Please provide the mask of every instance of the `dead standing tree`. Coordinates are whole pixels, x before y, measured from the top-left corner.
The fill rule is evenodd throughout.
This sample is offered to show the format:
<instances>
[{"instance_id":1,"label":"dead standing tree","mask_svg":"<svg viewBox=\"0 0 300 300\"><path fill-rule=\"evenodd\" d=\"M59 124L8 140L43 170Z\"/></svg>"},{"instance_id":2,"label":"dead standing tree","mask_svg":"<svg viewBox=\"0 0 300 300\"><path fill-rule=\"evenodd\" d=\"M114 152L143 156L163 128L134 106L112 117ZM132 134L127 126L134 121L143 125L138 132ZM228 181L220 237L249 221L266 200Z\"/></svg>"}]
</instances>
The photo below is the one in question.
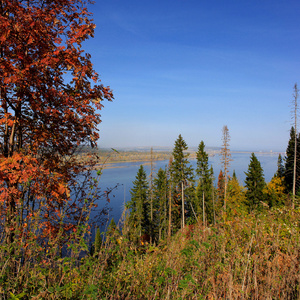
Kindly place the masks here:
<instances>
[{"instance_id":1,"label":"dead standing tree","mask_svg":"<svg viewBox=\"0 0 300 300\"><path fill-rule=\"evenodd\" d=\"M224 171L224 208L223 206L225 215L226 213L227 191L228 176L229 168L229 164L231 160L232 162L229 146L230 137L229 132L227 125L224 125L222 131L222 140L223 142L221 150L221 163L223 167Z\"/></svg>"},{"instance_id":2,"label":"dead standing tree","mask_svg":"<svg viewBox=\"0 0 300 300\"><path fill-rule=\"evenodd\" d=\"M295 132L294 151L294 157L293 176L293 192L292 190L293 196L292 206L293 210L295 207L295 203L296 187L296 179L297 161L297 114L298 106L297 108L298 92L297 83L295 83L294 88L294 95L293 106L294 110L293 112L294 124Z\"/></svg>"}]
</instances>

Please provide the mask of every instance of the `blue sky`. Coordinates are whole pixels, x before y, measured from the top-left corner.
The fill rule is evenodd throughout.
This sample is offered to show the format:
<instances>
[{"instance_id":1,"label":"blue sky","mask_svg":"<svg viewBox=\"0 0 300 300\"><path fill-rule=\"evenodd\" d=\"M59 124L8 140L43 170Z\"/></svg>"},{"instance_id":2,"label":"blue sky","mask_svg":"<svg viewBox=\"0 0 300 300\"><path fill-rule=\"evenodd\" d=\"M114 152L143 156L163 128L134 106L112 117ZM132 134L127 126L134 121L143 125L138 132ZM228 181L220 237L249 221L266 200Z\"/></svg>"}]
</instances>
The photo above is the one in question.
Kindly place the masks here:
<instances>
[{"instance_id":1,"label":"blue sky","mask_svg":"<svg viewBox=\"0 0 300 300\"><path fill-rule=\"evenodd\" d=\"M111 103L103 103L105 107L101 112L101 118L99 147L158 146L172 146L180 133L189 146L197 146L202 139L207 146L221 146L222 126L227 124L231 137L230 146L231 150L262 150L285 151L292 122L291 115L294 84L300 80L300 1L254 0L243 1L159 0L146 1L142 0L115 0L103 1L97 0L95 4L88 7L94 14L93 18L96 25L95 37L85 42L82 47L92 55L92 62L104 85L108 85L113 89L115 100Z\"/></svg>"}]
</instances>

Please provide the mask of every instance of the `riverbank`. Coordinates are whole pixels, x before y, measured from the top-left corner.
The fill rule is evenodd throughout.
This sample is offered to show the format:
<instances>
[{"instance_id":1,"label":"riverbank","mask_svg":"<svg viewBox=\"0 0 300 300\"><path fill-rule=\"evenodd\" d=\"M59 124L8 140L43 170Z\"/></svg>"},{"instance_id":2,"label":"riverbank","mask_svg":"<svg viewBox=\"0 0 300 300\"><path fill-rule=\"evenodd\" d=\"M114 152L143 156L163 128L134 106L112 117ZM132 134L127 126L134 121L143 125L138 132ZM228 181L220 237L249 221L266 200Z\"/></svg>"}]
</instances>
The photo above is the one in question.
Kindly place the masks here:
<instances>
[{"instance_id":1,"label":"riverbank","mask_svg":"<svg viewBox=\"0 0 300 300\"><path fill-rule=\"evenodd\" d=\"M102 150L96 149L96 151L90 152L83 152L78 154L77 158L80 163L86 163L91 160L91 157L94 156L93 160L94 160L95 165L92 169L102 169L121 168L125 168L120 164L131 163L136 163L140 162L145 165L147 164L151 164L151 162L164 161L169 161L172 157L172 151L118 151L113 149L111 150ZM280 152L268 152L256 151L255 154L259 155L263 155L274 156L278 157L279 154L284 155L284 153ZM220 150L209 150L208 153L209 157L213 157L220 154ZM231 155L238 154L247 154L251 155L252 151L231 151ZM192 160L196 159L196 151L186 151L187 154L189 154L189 159Z\"/></svg>"}]
</instances>

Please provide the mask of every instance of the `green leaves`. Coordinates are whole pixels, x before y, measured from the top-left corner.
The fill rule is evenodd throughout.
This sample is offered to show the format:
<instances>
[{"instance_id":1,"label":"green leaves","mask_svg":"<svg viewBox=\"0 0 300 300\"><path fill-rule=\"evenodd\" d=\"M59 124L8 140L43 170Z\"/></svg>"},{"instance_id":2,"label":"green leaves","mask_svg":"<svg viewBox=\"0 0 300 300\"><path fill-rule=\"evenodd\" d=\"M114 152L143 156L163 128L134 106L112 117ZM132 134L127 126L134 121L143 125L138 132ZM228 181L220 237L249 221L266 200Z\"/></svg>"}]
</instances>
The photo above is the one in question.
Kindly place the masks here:
<instances>
[{"instance_id":1,"label":"green leaves","mask_svg":"<svg viewBox=\"0 0 300 300\"><path fill-rule=\"evenodd\" d=\"M10 294L9 292L10 296L9 300L21 300L26 294L26 292L23 292L17 295L14 295L14 294L10 292Z\"/></svg>"}]
</instances>

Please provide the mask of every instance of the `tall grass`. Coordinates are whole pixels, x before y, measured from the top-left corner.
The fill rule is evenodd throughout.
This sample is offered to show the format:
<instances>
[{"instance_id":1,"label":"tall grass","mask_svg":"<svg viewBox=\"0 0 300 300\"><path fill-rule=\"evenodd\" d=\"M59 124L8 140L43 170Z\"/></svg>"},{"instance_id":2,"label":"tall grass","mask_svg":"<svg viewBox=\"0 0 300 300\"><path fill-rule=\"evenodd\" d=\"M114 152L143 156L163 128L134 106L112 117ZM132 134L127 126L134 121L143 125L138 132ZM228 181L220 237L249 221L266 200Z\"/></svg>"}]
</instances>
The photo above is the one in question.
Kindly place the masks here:
<instances>
[{"instance_id":1,"label":"tall grass","mask_svg":"<svg viewBox=\"0 0 300 300\"><path fill-rule=\"evenodd\" d=\"M199 224L188 226L177 234L170 240L157 245L135 246L117 232L105 240L98 254L81 256L77 254L86 248L82 234L76 238L77 243L69 246L76 255L62 258L57 255L34 250L37 245L32 244L32 259L22 263L16 259L14 269L9 269L6 256L7 250L3 245L0 250L0 299L51 299L300 299L299 251L300 247L299 235L300 210L275 209L257 214L228 216L226 222L217 223L215 227L206 228Z\"/></svg>"}]
</instances>

